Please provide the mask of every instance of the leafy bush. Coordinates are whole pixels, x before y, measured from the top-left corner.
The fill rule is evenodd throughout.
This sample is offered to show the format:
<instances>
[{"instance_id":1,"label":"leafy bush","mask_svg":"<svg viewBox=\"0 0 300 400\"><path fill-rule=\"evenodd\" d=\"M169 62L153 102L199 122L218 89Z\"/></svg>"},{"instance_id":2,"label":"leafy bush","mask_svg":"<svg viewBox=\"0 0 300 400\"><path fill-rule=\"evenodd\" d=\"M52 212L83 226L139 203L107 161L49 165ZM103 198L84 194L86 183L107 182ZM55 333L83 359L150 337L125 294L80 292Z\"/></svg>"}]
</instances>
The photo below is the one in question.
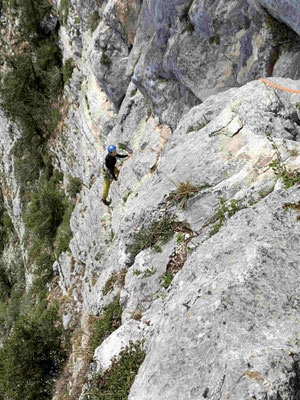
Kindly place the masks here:
<instances>
[{"instance_id":1,"label":"leafy bush","mask_svg":"<svg viewBox=\"0 0 300 400\"><path fill-rule=\"evenodd\" d=\"M57 188L53 180L42 182L37 193L33 194L33 198L28 212L25 216L24 220L26 224L39 239L46 239L50 240L54 238L56 234L58 226L62 223L65 209L66 206L63 192Z\"/></svg>"},{"instance_id":2,"label":"leafy bush","mask_svg":"<svg viewBox=\"0 0 300 400\"><path fill-rule=\"evenodd\" d=\"M8 397L15 400L21 400L51 399L54 381L57 376L62 365L66 358L66 353L62 346L63 334L63 330L61 325L58 321L57 311L53 307L42 311L38 318L36 314L26 315L21 316L15 324L11 334L0 351L0 391Z\"/></svg>"},{"instance_id":3,"label":"leafy bush","mask_svg":"<svg viewBox=\"0 0 300 400\"><path fill-rule=\"evenodd\" d=\"M165 244L171 239L174 234L173 224L175 220L174 217L166 216L162 218L154 221L153 221L151 225L147 228L141 230L134 235L134 242L129 246L129 251L135 256L141 251L150 247L157 249L159 244Z\"/></svg>"},{"instance_id":4,"label":"leafy bush","mask_svg":"<svg viewBox=\"0 0 300 400\"><path fill-rule=\"evenodd\" d=\"M92 348L93 352L104 340L107 337L121 325L122 308L119 303L119 296L117 296L112 303L108 304L103 310L101 314L97 319L93 327L93 334L91 340Z\"/></svg>"},{"instance_id":5,"label":"leafy bush","mask_svg":"<svg viewBox=\"0 0 300 400\"><path fill-rule=\"evenodd\" d=\"M119 356L112 359L112 364L105 372L95 376L87 395L83 398L86 400L96 400L100 399L111 400L127 400L130 389L134 381L136 375L145 357L145 353L142 342L135 342L137 343L129 342L131 343L120 352Z\"/></svg>"}]
</instances>

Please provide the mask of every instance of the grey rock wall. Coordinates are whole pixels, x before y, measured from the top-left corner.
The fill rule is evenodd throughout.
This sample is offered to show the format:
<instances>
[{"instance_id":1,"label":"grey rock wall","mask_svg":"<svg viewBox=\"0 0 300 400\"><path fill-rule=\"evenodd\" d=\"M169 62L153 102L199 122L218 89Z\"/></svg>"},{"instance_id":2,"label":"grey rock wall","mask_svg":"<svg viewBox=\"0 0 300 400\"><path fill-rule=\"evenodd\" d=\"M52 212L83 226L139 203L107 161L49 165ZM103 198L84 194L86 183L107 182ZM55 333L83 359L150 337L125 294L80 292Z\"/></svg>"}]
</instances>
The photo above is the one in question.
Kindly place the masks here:
<instances>
[{"instance_id":1,"label":"grey rock wall","mask_svg":"<svg viewBox=\"0 0 300 400\"><path fill-rule=\"evenodd\" d=\"M210 399L275 399L279 398L296 399L300 395L299 376L299 228L295 213L283 209L285 202L298 201L298 188L287 191L282 190L272 194L257 205L239 212L222 231L201 245L190 257L182 270L175 278L158 315L149 311L144 317L151 320L153 330L150 336L148 354L131 391L129 399Z\"/></svg>"},{"instance_id":2,"label":"grey rock wall","mask_svg":"<svg viewBox=\"0 0 300 400\"><path fill-rule=\"evenodd\" d=\"M127 19L124 23L124 6L119 2L108 2L102 14L102 19L95 33L89 51L89 58L98 81L118 109L123 99L130 81L135 84L148 100L154 113L164 122L175 128L181 116L193 106L200 103L212 94L224 91L231 87L241 86L247 82L273 73L274 64L279 55L278 34L268 21L267 11L287 24L297 33L299 6L291 0L283 13L285 2L275 3L271 1L230 1L229 3L204 1L179 1L161 2L154 0L147 2L128 2L126 10ZM287 77L295 78L298 72L290 67ZM128 20L131 20L131 31L128 27ZM299 45L295 51L299 54ZM295 33L295 44L298 40Z\"/></svg>"},{"instance_id":3,"label":"grey rock wall","mask_svg":"<svg viewBox=\"0 0 300 400\"><path fill-rule=\"evenodd\" d=\"M19 133L16 127L6 119L2 111L0 109L0 168L1 174L0 183L4 197L5 205L17 231L20 238L22 239L24 232L24 225L22 220L19 187L18 183L16 180L14 170L14 162L13 147L19 135Z\"/></svg>"},{"instance_id":4,"label":"grey rock wall","mask_svg":"<svg viewBox=\"0 0 300 400\"><path fill-rule=\"evenodd\" d=\"M134 338L145 336L147 356L128 399L166 399L235 398L275 399L279 395L293 400L298 394L297 356L299 352L298 311L298 254L299 230L296 211L284 209L284 204L298 202L298 188L285 191L282 180L278 182L269 164L279 156L290 171L300 168L300 132L299 109L300 95L276 90L260 81L254 81L239 89L234 89L209 98L186 114L171 135L161 135L165 128L156 124L154 119L143 116L140 94L135 95L130 108L122 109L128 125L125 133L116 125L109 135L110 140L126 139L127 146L133 150L133 156L123 164L120 175L121 187L111 186L112 208L107 210L99 201L101 194L101 179L97 179L91 187L82 191L72 218L73 239L70 248L76 260L73 284L75 300L80 302L79 287L84 312L99 313L104 305L110 302L117 292L113 291L104 296L103 287L113 272L128 268L124 288L121 293L121 304L123 308L123 326L101 345L94 356L100 370L109 366L109 357L116 354L121 345ZM159 254L147 249L134 258L130 255L129 246L133 241L134 232L147 226L155 219L165 214L166 211L189 223L195 234L191 248L192 252L168 289L162 288L161 277L179 247L175 237ZM167 207L166 195L176 188L176 184L188 180L205 188L189 200L186 211L175 205ZM209 236L222 198L239 201L239 209L213 237ZM272 82L300 90L299 82L272 78ZM140 133L127 129L133 125L129 122L141 121ZM132 317L137 309L142 313L141 321L132 323ZM157 150L162 136L166 138L158 155ZM156 161L158 167L151 169ZM143 161L143 168L137 168Z\"/></svg>"},{"instance_id":5,"label":"grey rock wall","mask_svg":"<svg viewBox=\"0 0 300 400\"><path fill-rule=\"evenodd\" d=\"M273 15L277 18L281 20L291 27L299 35L300 33L300 3L296 0L282 1L284 0L259 0L259 3L269 11Z\"/></svg>"}]
</instances>

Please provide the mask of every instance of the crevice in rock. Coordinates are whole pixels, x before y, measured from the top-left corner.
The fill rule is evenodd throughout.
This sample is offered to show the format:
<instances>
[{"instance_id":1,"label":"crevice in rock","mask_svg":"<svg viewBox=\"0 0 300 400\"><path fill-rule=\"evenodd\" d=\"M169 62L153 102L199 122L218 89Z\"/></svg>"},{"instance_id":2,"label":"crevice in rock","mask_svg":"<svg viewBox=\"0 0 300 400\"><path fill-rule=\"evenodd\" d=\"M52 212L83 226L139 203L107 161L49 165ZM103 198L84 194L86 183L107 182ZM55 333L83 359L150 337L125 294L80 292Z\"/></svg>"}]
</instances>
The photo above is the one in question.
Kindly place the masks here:
<instances>
[{"instance_id":1,"label":"crevice in rock","mask_svg":"<svg viewBox=\"0 0 300 400\"><path fill-rule=\"evenodd\" d=\"M166 271L168 271L174 275L180 270L182 269L188 257L189 253L188 245L191 241L191 240L199 235L199 233L192 230L188 222L184 221L180 222L174 222L174 231L182 233L182 238L183 237L182 241L179 245L175 247L169 261L167 265Z\"/></svg>"}]
</instances>

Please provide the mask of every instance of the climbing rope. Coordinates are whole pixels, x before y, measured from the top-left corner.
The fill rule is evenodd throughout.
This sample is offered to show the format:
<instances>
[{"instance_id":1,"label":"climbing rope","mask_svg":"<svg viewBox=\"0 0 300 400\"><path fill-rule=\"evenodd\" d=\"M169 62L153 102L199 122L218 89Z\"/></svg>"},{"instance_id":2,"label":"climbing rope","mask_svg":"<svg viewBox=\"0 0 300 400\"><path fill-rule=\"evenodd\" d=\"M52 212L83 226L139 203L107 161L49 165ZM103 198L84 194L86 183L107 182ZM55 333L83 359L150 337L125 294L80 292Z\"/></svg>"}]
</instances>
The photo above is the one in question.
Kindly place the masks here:
<instances>
[{"instance_id":1,"label":"climbing rope","mask_svg":"<svg viewBox=\"0 0 300 400\"><path fill-rule=\"evenodd\" d=\"M273 83L263 78L259 78L260 81L264 82L264 83L279 89L295 93L300 93L300 90L292 89L283 87Z\"/></svg>"}]
</instances>

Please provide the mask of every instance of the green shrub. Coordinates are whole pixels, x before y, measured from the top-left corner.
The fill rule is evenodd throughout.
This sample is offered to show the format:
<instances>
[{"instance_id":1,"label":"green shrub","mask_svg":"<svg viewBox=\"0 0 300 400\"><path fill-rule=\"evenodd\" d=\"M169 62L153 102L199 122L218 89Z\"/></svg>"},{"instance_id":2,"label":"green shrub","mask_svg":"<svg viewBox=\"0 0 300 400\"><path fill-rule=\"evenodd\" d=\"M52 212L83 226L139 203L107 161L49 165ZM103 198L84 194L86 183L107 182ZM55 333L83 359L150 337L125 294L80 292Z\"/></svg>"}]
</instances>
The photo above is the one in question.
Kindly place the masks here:
<instances>
[{"instance_id":1,"label":"green shrub","mask_svg":"<svg viewBox=\"0 0 300 400\"><path fill-rule=\"evenodd\" d=\"M1 106L7 118L14 121L17 125L22 135L14 147L16 179L20 185L22 201L26 201L26 196L30 191L30 185L39 178L39 172L44 166L42 153L45 153L47 140L55 128L59 118L59 105L57 101L63 87L63 82L61 70L62 64L62 56L55 37L55 32L47 36L40 31L40 22L51 10L51 4L46 0L15 0L8 11L8 15L13 14L12 22L16 20L15 41L13 45L13 55L5 55L6 73L2 75L0 88Z\"/></svg>"},{"instance_id":2,"label":"green shrub","mask_svg":"<svg viewBox=\"0 0 300 400\"><path fill-rule=\"evenodd\" d=\"M74 62L72 58L70 58L66 60L65 63L62 68L63 80L65 84L68 83L72 76L73 71L75 67Z\"/></svg>"},{"instance_id":3,"label":"green shrub","mask_svg":"<svg viewBox=\"0 0 300 400\"><path fill-rule=\"evenodd\" d=\"M158 269L152 266L151 268L147 268L143 274L142 278L146 278L152 276L157 270Z\"/></svg>"},{"instance_id":4,"label":"green shrub","mask_svg":"<svg viewBox=\"0 0 300 400\"><path fill-rule=\"evenodd\" d=\"M98 12L96 11L95 11L89 15L88 18L88 24L89 28L91 31L91 33L93 33L99 24L101 20L101 17L100 17Z\"/></svg>"},{"instance_id":5,"label":"green shrub","mask_svg":"<svg viewBox=\"0 0 300 400\"><path fill-rule=\"evenodd\" d=\"M165 287L163 288L168 288L172 281L174 277L174 274L170 271L166 271L161 277L161 286Z\"/></svg>"},{"instance_id":6,"label":"green shrub","mask_svg":"<svg viewBox=\"0 0 300 400\"><path fill-rule=\"evenodd\" d=\"M61 65L61 56L59 48L52 39L44 39L34 50L25 47L23 52L8 59L8 63L9 69L3 78L0 90L2 101L2 107L8 118L18 123L21 130L30 137L37 135L44 140L44 133L49 134L49 129L51 132L52 121L55 116L55 112L51 104L57 97L61 91L63 85L62 76L60 71Z\"/></svg>"},{"instance_id":7,"label":"green shrub","mask_svg":"<svg viewBox=\"0 0 300 400\"><path fill-rule=\"evenodd\" d=\"M9 298L12 288L12 283L11 283L6 270L4 267L3 263L0 261L0 301L5 301Z\"/></svg>"},{"instance_id":8,"label":"green shrub","mask_svg":"<svg viewBox=\"0 0 300 400\"><path fill-rule=\"evenodd\" d=\"M9 239L9 232L14 232L14 227L10 217L8 213L5 208L4 201L4 200L1 187L0 188L0 257Z\"/></svg>"},{"instance_id":9,"label":"green shrub","mask_svg":"<svg viewBox=\"0 0 300 400\"><path fill-rule=\"evenodd\" d=\"M53 277L53 268L52 268L55 258L51 248L52 248L52 242L47 237L43 240L37 238L32 241L32 244L29 250L29 263L33 264L35 269L31 272L34 272L35 278L32 289L34 293L38 294L40 290L43 290Z\"/></svg>"},{"instance_id":10,"label":"green shrub","mask_svg":"<svg viewBox=\"0 0 300 400\"><path fill-rule=\"evenodd\" d=\"M62 223L65 210L65 203L63 191L58 190L53 180L41 182L38 192L34 193L28 212L24 218L25 223L39 239L53 239L56 234L58 226Z\"/></svg>"},{"instance_id":11,"label":"green shrub","mask_svg":"<svg viewBox=\"0 0 300 400\"><path fill-rule=\"evenodd\" d=\"M61 0L60 3L59 13L60 19L63 25L64 24L65 24L67 20L69 12L70 5L70 1L68 0Z\"/></svg>"},{"instance_id":12,"label":"green shrub","mask_svg":"<svg viewBox=\"0 0 300 400\"><path fill-rule=\"evenodd\" d=\"M129 342L131 343L121 351L118 357L113 357L111 365L105 372L95 376L87 395L83 398L86 400L96 400L100 399L111 400L127 400L128 398L129 392L140 367L145 357L145 353L142 342L135 342L137 343Z\"/></svg>"},{"instance_id":13,"label":"green shrub","mask_svg":"<svg viewBox=\"0 0 300 400\"><path fill-rule=\"evenodd\" d=\"M300 172L298 171L288 171L285 164L281 162L279 158L278 158L274 160L268 165L272 168L272 169L277 177L282 179L283 182L286 189L290 188L296 184L300 184Z\"/></svg>"},{"instance_id":14,"label":"green shrub","mask_svg":"<svg viewBox=\"0 0 300 400\"><path fill-rule=\"evenodd\" d=\"M2 338L6 338L9 334L11 330L13 325L19 316L20 312L23 295L23 291L19 285L15 285L8 294L9 294L9 298L4 301L0 301L0 333ZM1 391L1 384L0 389ZM3 295L2 298L3 300Z\"/></svg>"},{"instance_id":15,"label":"green shrub","mask_svg":"<svg viewBox=\"0 0 300 400\"><path fill-rule=\"evenodd\" d=\"M235 214L238 210L238 203L239 201L235 199L231 199L229 203L228 202L225 198L221 197L220 200L220 207L217 212L214 218L213 217L213 222L215 222L215 224L211 230L209 234L209 238L210 237L217 233L220 229L226 220Z\"/></svg>"},{"instance_id":16,"label":"green shrub","mask_svg":"<svg viewBox=\"0 0 300 400\"><path fill-rule=\"evenodd\" d=\"M134 239L133 243L129 246L129 250L133 255L134 257L141 251L150 247L155 248L160 244L164 244L168 242L172 238L174 234L173 224L175 220L174 217L166 216L162 218L154 221L148 228L142 229L134 235Z\"/></svg>"},{"instance_id":17,"label":"green shrub","mask_svg":"<svg viewBox=\"0 0 300 400\"><path fill-rule=\"evenodd\" d=\"M59 226L57 230L57 232L55 240L55 250L56 256L58 256L63 252L68 250L70 241L71 240L73 236L70 225L70 221L74 206L75 205L71 204L65 210L62 222Z\"/></svg>"},{"instance_id":18,"label":"green shrub","mask_svg":"<svg viewBox=\"0 0 300 400\"><path fill-rule=\"evenodd\" d=\"M93 334L91 339L92 349L93 352L104 340L107 337L113 332L121 326L122 308L119 303L119 296L116 296L112 303L108 304L103 310L100 315L97 319L93 327Z\"/></svg>"},{"instance_id":19,"label":"green shrub","mask_svg":"<svg viewBox=\"0 0 300 400\"><path fill-rule=\"evenodd\" d=\"M272 147L275 151L277 156L269 165L272 169L276 177L280 178L283 180L285 188L287 189L291 187L296 184L300 184L300 172L298 171L288 171L285 164L282 161L280 155L279 150L271 134L271 132L267 131L266 130L265 134L267 138L271 143Z\"/></svg>"},{"instance_id":20,"label":"green shrub","mask_svg":"<svg viewBox=\"0 0 300 400\"><path fill-rule=\"evenodd\" d=\"M2 220L1 222L5 230L10 230L10 231L14 230L14 226L10 217L8 213L9 212L4 212L2 216Z\"/></svg>"},{"instance_id":21,"label":"green shrub","mask_svg":"<svg viewBox=\"0 0 300 400\"><path fill-rule=\"evenodd\" d=\"M185 237L184 233L180 232L179 231L176 237L178 245L179 244L183 242L185 238Z\"/></svg>"},{"instance_id":22,"label":"green shrub","mask_svg":"<svg viewBox=\"0 0 300 400\"><path fill-rule=\"evenodd\" d=\"M76 194L80 192L82 188L82 182L80 178L78 177L73 177L72 179L71 177L68 187L68 192L71 198L76 198Z\"/></svg>"},{"instance_id":23,"label":"green shrub","mask_svg":"<svg viewBox=\"0 0 300 400\"><path fill-rule=\"evenodd\" d=\"M54 380L58 375L61 367L66 358L66 354L62 346L63 334L63 330L58 318L57 311L53 307L42 311L39 308L39 313L23 315L18 319L11 334L0 351L0 392L9 398L16 400L27 399L25 400L51 399L53 390Z\"/></svg>"},{"instance_id":24,"label":"green shrub","mask_svg":"<svg viewBox=\"0 0 300 400\"><path fill-rule=\"evenodd\" d=\"M39 32L39 23L45 16L51 12L51 4L46 0L14 0L9 2L10 11L18 16L19 22L18 26L20 30L20 36L26 40L30 39Z\"/></svg>"}]
</instances>

